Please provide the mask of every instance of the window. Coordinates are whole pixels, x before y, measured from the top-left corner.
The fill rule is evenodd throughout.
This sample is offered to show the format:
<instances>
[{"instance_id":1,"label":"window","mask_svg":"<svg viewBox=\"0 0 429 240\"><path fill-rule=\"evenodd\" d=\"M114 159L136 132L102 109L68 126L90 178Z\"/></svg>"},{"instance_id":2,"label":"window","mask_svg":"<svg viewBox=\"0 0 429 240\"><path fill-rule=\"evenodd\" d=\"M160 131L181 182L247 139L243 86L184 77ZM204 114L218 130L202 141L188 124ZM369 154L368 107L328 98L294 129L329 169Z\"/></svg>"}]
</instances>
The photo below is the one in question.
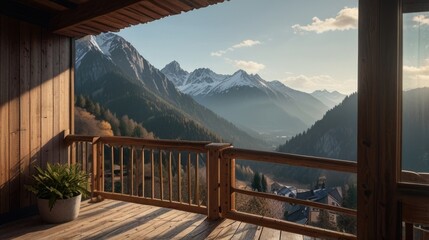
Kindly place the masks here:
<instances>
[{"instance_id":1,"label":"window","mask_svg":"<svg viewBox=\"0 0 429 240\"><path fill-rule=\"evenodd\" d=\"M415 13L407 13L403 14L403 108L402 141L402 169L403 171L401 180L407 182L413 182L426 184L429 183L429 83L429 12L419 12Z\"/></svg>"}]
</instances>

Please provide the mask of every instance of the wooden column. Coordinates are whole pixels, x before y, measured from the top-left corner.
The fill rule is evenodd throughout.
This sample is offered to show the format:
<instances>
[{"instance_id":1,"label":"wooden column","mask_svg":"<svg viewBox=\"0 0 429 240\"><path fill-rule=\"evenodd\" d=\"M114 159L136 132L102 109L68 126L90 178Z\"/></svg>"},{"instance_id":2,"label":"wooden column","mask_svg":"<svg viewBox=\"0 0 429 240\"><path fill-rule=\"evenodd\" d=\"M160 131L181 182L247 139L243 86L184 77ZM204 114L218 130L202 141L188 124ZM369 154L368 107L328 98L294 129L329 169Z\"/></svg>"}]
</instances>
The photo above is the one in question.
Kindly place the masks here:
<instances>
[{"instance_id":1,"label":"wooden column","mask_svg":"<svg viewBox=\"0 0 429 240\"><path fill-rule=\"evenodd\" d=\"M206 146L209 152L208 155L208 161L207 165L208 169L207 174L208 201L207 205L208 211L208 219L212 220L216 220L220 218L220 188L219 190L220 184L220 156L222 150L231 147L231 144L221 144L213 143Z\"/></svg>"},{"instance_id":2,"label":"wooden column","mask_svg":"<svg viewBox=\"0 0 429 240\"><path fill-rule=\"evenodd\" d=\"M401 118L401 100L402 86L400 82L401 64L400 41L401 7L401 0L360 0L359 5L359 37L358 116L358 219L357 227L358 239L399 239L400 223L396 190L397 171L400 162Z\"/></svg>"}]
</instances>

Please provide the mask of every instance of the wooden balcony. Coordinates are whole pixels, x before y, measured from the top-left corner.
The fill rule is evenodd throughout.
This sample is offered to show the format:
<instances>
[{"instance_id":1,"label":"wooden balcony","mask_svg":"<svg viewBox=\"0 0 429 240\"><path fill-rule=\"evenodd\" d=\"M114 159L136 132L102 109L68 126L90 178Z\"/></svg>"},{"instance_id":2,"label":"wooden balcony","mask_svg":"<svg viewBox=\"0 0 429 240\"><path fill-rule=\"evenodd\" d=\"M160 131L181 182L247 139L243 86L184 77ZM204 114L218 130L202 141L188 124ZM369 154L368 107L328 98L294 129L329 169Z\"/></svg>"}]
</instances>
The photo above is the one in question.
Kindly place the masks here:
<instances>
[{"instance_id":1,"label":"wooden balcony","mask_svg":"<svg viewBox=\"0 0 429 240\"><path fill-rule=\"evenodd\" d=\"M91 181L92 199L110 199L179 210L191 213L206 215L208 220L227 220L238 228L242 225L240 222L276 229L279 237L281 232L287 232L314 237L322 237L342 239L356 239L356 235L286 221L280 218L258 215L254 213L240 211L236 207L236 194L252 197L268 199L275 201L301 205L356 217L356 210L311 201L265 193L246 190L236 186L235 167L235 159L256 161L294 166L317 168L355 174L356 170L356 162L302 156L280 153L258 151L234 148L230 144L220 143L162 140L152 140L122 137L77 136L70 135L65 138L66 145L70 146L70 158L72 162L81 164L84 169L91 173Z\"/></svg>"},{"instance_id":2,"label":"wooden balcony","mask_svg":"<svg viewBox=\"0 0 429 240\"><path fill-rule=\"evenodd\" d=\"M43 223L38 216L25 219L5 225L0 227L0 239L108 239L228 239L277 239L302 240L303 236L282 231L228 219L216 221L209 221L205 215L170 209L112 200L105 200L98 203L90 203L86 201L82 203L80 215L77 220L67 223L56 225Z\"/></svg>"}]
</instances>

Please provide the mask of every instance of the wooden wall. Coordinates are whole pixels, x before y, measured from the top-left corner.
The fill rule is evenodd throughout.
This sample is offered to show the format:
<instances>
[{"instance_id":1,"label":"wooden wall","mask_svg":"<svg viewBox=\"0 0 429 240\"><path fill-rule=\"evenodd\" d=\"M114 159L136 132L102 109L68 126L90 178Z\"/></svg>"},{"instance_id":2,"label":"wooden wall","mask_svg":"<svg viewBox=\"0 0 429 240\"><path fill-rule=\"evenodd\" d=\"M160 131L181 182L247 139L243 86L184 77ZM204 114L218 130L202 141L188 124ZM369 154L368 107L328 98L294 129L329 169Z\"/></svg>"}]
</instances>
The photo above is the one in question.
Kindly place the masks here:
<instances>
[{"instance_id":1,"label":"wooden wall","mask_svg":"<svg viewBox=\"0 0 429 240\"><path fill-rule=\"evenodd\" d=\"M73 94L72 39L52 34L37 26L0 15L0 217L10 214L34 204L34 197L23 186L29 182L29 177L33 170L33 165L40 165L45 166L47 162L68 162L68 156L67 150L63 145L63 131L72 129L72 108Z\"/></svg>"}]
</instances>

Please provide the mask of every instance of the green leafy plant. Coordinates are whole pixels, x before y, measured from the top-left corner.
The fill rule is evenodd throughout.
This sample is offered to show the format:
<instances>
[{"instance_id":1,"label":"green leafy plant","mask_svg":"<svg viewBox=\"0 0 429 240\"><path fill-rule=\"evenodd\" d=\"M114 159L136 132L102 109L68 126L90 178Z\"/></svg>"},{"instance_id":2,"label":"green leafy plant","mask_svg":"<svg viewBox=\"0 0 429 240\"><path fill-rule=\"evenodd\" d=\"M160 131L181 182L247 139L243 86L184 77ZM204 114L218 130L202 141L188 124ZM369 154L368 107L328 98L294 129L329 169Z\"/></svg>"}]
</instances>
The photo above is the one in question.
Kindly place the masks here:
<instances>
[{"instance_id":1,"label":"green leafy plant","mask_svg":"<svg viewBox=\"0 0 429 240\"><path fill-rule=\"evenodd\" d=\"M37 166L35 167L36 173L31 177L35 180L33 185L26 186L28 190L34 193L39 198L49 200L49 206L51 211L57 199L68 199L82 194L83 198L90 193L87 189L88 183L88 175L80 169L79 165L57 164L52 165L48 163L46 169L43 169Z\"/></svg>"}]
</instances>

